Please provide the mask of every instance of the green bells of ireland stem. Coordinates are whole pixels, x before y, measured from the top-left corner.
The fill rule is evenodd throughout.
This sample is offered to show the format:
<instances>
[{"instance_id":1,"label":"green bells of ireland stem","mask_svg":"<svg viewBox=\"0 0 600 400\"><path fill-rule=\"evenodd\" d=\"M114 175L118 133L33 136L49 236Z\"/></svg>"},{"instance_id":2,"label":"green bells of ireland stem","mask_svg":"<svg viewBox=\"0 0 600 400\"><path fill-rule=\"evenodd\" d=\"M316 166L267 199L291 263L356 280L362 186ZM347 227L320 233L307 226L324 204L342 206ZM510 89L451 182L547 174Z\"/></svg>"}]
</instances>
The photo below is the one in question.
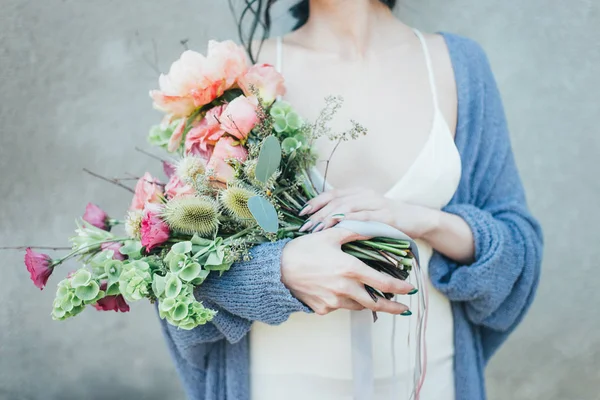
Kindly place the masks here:
<instances>
[{"instance_id":1,"label":"green bells of ireland stem","mask_svg":"<svg viewBox=\"0 0 600 400\"><path fill-rule=\"evenodd\" d=\"M149 264L145 261L137 260L123 265L123 269L119 277L119 290L126 300L131 302L140 300L148 296L149 292L149 288L152 282Z\"/></svg>"},{"instance_id":2,"label":"green bells of ireland stem","mask_svg":"<svg viewBox=\"0 0 600 400\"><path fill-rule=\"evenodd\" d=\"M63 320L69 317L74 316L82 312L86 305L95 303L105 296L105 292L100 289L100 284L87 269L80 269L69 278L65 279L59 283L55 299L53 303L52 317L56 320Z\"/></svg>"},{"instance_id":3,"label":"green bells of ireland stem","mask_svg":"<svg viewBox=\"0 0 600 400\"><path fill-rule=\"evenodd\" d=\"M177 279L180 283L182 282L172 275L169 279L170 281L165 282L165 290L163 294L172 294L178 292L176 296L159 298L158 308L160 317L167 320L171 324L186 330L190 330L198 326L206 323L212 320L217 312L205 308L200 302L196 301L193 295L193 288L190 284L178 288L178 284L174 283ZM168 288L172 285L171 289Z\"/></svg>"},{"instance_id":4,"label":"green bells of ireland stem","mask_svg":"<svg viewBox=\"0 0 600 400\"><path fill-rule=\"evenodd\" d=\"M114 235L107 231L98 228L88 223L81 223L78 221L76 222L77 228L75 231L76 235L69 238L72 245L73 251L80 251L104 243L116 238Z\"/></svg>"}]
</instances>

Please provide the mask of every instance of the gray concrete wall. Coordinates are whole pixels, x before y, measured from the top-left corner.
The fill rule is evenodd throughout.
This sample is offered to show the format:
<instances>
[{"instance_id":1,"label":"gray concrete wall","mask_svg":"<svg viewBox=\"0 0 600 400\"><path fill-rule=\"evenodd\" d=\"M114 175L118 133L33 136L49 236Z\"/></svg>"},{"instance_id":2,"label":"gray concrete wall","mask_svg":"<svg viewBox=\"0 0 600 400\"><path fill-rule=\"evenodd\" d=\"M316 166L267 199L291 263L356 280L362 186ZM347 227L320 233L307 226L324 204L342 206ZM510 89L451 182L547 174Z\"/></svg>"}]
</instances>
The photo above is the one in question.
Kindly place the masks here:
<instances>
[{"instance_id":1,"label":"gray concrete wall","mask_svg":"<svg viewBox=\"0 0 600 400\"><path fill-rule=\"evenodd\" d=\"M491 399L519 399L588 400L599 399L600 379L600 298L597 274L600 183L597 176L600 145L598 128L600 3L589 0L504 0L404 1L397 13L408 22L425 30L445 30L467 35L479 41L489 53L505 101L515 152L534 213L542 220L546 234L546 254L542 284L532 312L490 364L487 377ZM71 234L74 220L90 198L118 217L129 200L129 193L82 174L82 166L112 177L127 172L138 174L148 168L158 173L152 161L131 151L135 145L144 146L147 129L159 116L151 110L147 90L156 86L156 74L149 65L155 40L161 70L182 51L178 41L189 37L191 47L203 50L208 37L222 39L236 36L225 0L85 0L0 0L0 244L63 244L62 239ZM0 399L183 399L151 306L137 303L130 314L99 313L89 310L71 321L54 323L49 316L56 278L51 280L49 289L40 292L30 284L19 252L2 253L0 303ZM278 31L284 31L290 20L280 17Z\"/></svg>"}]
</instances>

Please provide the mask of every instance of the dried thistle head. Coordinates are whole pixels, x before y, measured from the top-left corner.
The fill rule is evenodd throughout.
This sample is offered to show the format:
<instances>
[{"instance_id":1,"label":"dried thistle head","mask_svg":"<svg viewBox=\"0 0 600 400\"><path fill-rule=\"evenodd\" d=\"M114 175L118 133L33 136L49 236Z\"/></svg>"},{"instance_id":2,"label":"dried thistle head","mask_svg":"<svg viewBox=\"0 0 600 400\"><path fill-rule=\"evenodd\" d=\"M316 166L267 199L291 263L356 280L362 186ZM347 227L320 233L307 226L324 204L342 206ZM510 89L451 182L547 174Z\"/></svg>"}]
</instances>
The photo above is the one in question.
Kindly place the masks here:
<instances>
[{"instance_id":1,"label":"dried thistle head","mask_svg":"<svg viewBox=\"0 0 600 400\"><path fill-rule=\"evenodd\" d=\"M203 237L211 237L218 230L218 205L213 199L206 197L194 197L189 196L173 199L167 202L162 213L162 217L172 230L191 235L198 234Z\"/></svg>"},{"instance_id":2,"label":"dried thistle head","mask_svg":"<svg viewBox=\"0 0 600 400\"><path fill-rule=\"evenodd\" d=\"M176 167L176 172L180 179L187 183L196 182L200 176L204 174L205 170L205 162L201 158L193 156L184 156L178 163Z\"/></svg>"},{"instance_id":3,"label":"dried thistle head","mask_svg":"<svg viewBox=\"0 0 600 400\"><path fill-rule=\"evenodd\" d=\"M256 196L256 193L252 190L239 185L233 184L228 187L227 189L220 192L219 199L221 204L227 212L230 215L235 219L241 222L255 221L254 220L253 216L248 206L248 200L252 197Z\"/></svg>"}]
</instances>

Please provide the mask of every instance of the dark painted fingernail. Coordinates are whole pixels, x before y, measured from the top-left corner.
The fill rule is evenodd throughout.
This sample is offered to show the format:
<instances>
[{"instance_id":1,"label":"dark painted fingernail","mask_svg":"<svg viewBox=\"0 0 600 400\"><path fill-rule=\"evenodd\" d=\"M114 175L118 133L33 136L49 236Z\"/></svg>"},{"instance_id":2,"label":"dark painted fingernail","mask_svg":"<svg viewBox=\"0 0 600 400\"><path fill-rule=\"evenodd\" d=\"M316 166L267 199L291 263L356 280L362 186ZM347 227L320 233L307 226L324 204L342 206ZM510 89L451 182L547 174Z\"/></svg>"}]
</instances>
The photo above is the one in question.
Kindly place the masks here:
<instances>
[{"instance_id":1,"label":"dark painted fingernail","mask_svg":"<svg viewBox=\"0 0 600 400\"><path fill-rule=\"evenodd\" d=\"M341 220L345 218L345 214L341 213L337 213L339 214L333 214L331 217L332 219Z\"/></svg>"},{"instance_id":2,"label":"dark painted fingernail","mask_svg":"<svg viewBox=\"0 0 600 400\"><path fill-rule=\"evenodd\" d=\"M308 213L312 208L313 207L309 204L307 204L300 210L299 215L300 216L302 216Z\"/></svg>"},{"instance_id":3,"label":"dark painted fingernail","mask_svg":"<svg viewBox=\"0 0 600 400\"><path fill-rule=\"evenodd\" d=\"M312 227L313 223L312 221L308 220L307 220L303 226L299 229L299 232L303 232L307 230Z\"/></svg>"},{"instance_id":4,"label":"dark painted fingernail","mask_svg":"<svg viewBox=\"0 0 600 400\"><path fill-rule=\"evenodd\" d=\"M400 314L400 315L405 316L411 316L412 314L413 313L409 310L406 310L406 311Z\"/></svg>"},{"instance_id":5,"label":"dark painted fingernail","mask_svg":"<svg viewBox=\"0 0 600 400\"><path fill-rule=\"evenodd\" d=\"M419 289L415 288L413 289L409 292L407 294L409 295L413 295L417 293L419 291L417 290Z\"/></svg>"},{"instance_id":6,"label":"dark painted fingernail","mask_svg":"<svg viewBox=\"0 0 600 400\"><path fill-rule=\"evenodd\" d=\"M320 222L310 231L313 233L320 231L322 228L323 230L324 224L321 222Z\"/></svg>"}]
</instances>

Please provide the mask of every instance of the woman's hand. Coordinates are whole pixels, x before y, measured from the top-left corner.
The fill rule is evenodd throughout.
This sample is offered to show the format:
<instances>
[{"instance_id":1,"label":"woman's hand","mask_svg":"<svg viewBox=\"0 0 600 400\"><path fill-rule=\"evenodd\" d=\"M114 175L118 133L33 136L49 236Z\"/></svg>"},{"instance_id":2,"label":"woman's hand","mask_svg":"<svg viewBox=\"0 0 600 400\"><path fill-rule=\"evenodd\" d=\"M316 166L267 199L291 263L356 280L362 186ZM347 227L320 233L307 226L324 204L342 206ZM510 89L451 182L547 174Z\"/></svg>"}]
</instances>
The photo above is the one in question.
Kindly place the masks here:
<instances>
[{"instance_id":1,"label":"woman's hand","mask_svg":"<svg viewBox=\"0 0 600 400\"><path fill-rule=\"evenodd\" d=\"M314 234L302 236L291 241L284 247L281 262L281 271L282 281L292 294L318 314L323 315L340 308L352 310L370 309L374 311L401 314L408 310L407 305L381 298L375 303L363 286L366 284L383 292L398 294L409 294L414 288L411 284L374 270L356 258L345 253L341 249L342 244L366 238L344 229L336 228Z\"/></svg>"},{"instance_id":2,"label":"woman's hand","mask_svg":"<svg viewBox=\"0 0 600 400\"><path fill-rule=\"evenodd\" d=\"M387 198L370 189L352 188L351 189L331 190L323 193L308 202L304 209L300 213L300 215L310 215L308 220L300 231L310 230L317 232L333 226L344 219L356 221L378 221L399 229L414 239L422 238L435 227L438 211L421 206L403 203L397 200Z\"/></svg>"}]
</instances>

